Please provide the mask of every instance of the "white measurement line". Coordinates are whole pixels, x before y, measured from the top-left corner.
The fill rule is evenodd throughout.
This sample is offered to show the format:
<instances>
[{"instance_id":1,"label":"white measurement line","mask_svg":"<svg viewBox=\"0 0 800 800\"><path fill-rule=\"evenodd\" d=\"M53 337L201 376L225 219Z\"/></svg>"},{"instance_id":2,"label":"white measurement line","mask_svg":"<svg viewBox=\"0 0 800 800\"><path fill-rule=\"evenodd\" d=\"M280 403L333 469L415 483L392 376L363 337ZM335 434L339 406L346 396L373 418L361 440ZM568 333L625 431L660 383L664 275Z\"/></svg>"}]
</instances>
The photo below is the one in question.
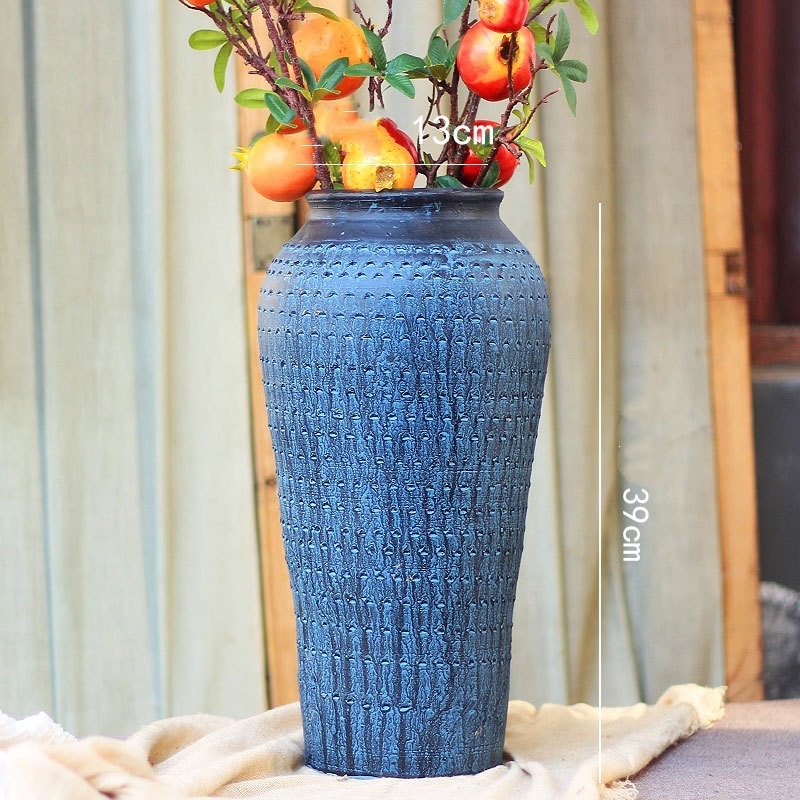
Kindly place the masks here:
<instances>
[{"instance_id":1,"label":"white measurement line","mask_svg":"<svg viewBox=\"0 0 800 800\"><path fill-rule=\"evenodd\" d=\"M598 488L598 654L598 784L602 788L602 736L603 732L602 717L603 700L602 645L602 608L603 564L603 511L602 470L603 463L602 406L602 371L603 367L602 348L603 325L602 321L603 307L603 255L602 251L603 235L603 209L602 202L598 204Z\"/></svg>"},{"instance_id":2,"label":"white measurement line","mask_svg":"<svg viewBox=\"0 0 800 800\"><path fill-rule=\"evenodd\" d=\"M382 163L378 164L367 162L361 162L363 163L348 164L345 166L352 167L357 167L364 166L368 167L375 166L393 166L403 167L406 166L411 166L424 167L429 165L422 163L414 163L408 164L407 162L393 163ZM473 163L465 162L455 162L451 164L447 162L450 166L478 166ZM316 166L312 163L298 163L294 166Z\"/></svg>"}]
</instances>

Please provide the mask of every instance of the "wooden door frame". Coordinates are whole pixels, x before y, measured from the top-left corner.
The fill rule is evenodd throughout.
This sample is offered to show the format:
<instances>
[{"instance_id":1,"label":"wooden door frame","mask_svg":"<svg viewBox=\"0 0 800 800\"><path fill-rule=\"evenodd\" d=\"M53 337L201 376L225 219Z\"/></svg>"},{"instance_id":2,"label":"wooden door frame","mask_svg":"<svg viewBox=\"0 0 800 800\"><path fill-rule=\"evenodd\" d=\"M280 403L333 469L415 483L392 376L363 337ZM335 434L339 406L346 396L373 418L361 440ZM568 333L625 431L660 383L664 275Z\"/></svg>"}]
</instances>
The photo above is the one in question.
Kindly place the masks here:
<instances>
[{"instance_id":1,"label":"wooden door frame","mask_svg":"<svg viewBox=\"0 0 800 800\"><path fill-rule=\"evenodd\" d=\"M720 538L723 575L725 657L729 699L746 701L763 699L759 574L748 307L745 265L731 0L693 0L694 21L698 144L707 288L707 300Z\"/></svg>"}]
</instances>

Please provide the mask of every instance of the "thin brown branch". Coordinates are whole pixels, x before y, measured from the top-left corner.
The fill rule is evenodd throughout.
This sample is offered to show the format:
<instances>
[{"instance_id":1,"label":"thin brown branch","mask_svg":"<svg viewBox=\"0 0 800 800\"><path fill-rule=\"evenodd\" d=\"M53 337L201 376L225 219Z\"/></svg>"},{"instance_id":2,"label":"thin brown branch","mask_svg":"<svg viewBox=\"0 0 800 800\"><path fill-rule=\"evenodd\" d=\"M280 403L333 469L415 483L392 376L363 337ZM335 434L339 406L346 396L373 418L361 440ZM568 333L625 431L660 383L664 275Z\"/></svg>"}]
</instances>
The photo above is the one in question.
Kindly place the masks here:
<instances>
[{"instance_id":1,"label":"thin brown branch","mask_svg":"<svg viewBox=\"0 0 800 800\"><path fill-rule=\"evenodd\" d=\"M372 20L368 19L358 4L357 0L353 0L352 7L353 5L353 10L359 17L364 25L372 29Z\"/></svg>"},{"instance_id":2,"label":"thin brown branch","mask_svg":"<svg viewBox=\"0 0 800 800\"><path fill-rule=\"evenodd\" d=\"M291 78L285 55L285 45L284 38L278 28L278 24L273 18L267 0L257 0L267 28L269 37L272 43L277 60L284 75ZM297 79L296 75L293 79Z\"/></svg>"},{"instance_id":3,"label":"thin brown branch","mask_svg":"<svg viewBox=\"0 0 800 800\"><path fill-rule=\"evenodd\" d=\"M528 16L526 20L526 26L530 24L534 20L543 13L548 6L552 5L555 0L543 0Z\"/></svg>"},{"instance_id":4,"label":"thin brown branch","mask_svg":"<svg viewBox=\"0 0 800 800\"><path fill-rule=\"evenodd\" d=\"M513 127L511 130L515 131L514 135L506 141L512 142L516 141L519 137L523 135L530 124L535 114L543 104L547 103L551 97L557 94L562 90L559 89L554 89L545 95L533 106L525 119L518 125Z\"/></svg>"},{"instance_id":5,"label":"thin brown branch","mask_svg":"<svg viewBox=\"0 0 800 800\"><path fill-rule=\"evenodd\" d=\"M388 33L392 23L393 17L393 0L386 0L387 4L387 18L385 23L381 29L377 32L379 36L383 39Z\"/></svg>"},{"instance_id":6,"label":"thin brown branch","mask_svg":"<svg viewBox=\"0 0 800 800\"><path fill-rule=\"evenodd\" d=\"M317 131L313 111L310 103L298 93L295 93L300 101L300 116L308 131L312 144L312 158L321 190L328 191L333 190L333 185L330 168L324 159L323 146ZM294 74L298 76L302 74L298 57L288 19L279 20L284 36L284 40Z\"/></svg>"},{"instance_id":7,"label":"thin brown branch","mask_svg":"<svg viewBox=\"0 0 800 800\"><path fill-rule=\"evenodd\" d=\"M459 120L459 126L466 126L472 137L478 113L480 101L480 97L471 91L464 111L464 115ZM448 167L448 174L459 180L463 177L464 163L468 155L469 149L469 145L459 145L454 154L452 161Z\"/></svg>"}]
</instances>

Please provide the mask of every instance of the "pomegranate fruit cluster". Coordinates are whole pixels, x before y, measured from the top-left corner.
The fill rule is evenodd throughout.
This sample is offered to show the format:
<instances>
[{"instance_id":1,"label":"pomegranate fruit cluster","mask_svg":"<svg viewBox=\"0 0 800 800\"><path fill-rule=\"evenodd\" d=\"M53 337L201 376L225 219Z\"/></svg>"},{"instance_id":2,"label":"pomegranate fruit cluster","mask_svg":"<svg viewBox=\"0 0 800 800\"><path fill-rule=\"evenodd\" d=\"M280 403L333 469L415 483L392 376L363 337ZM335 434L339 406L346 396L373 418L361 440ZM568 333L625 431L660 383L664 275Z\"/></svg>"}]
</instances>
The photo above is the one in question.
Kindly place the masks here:
<instances>
[{"instance_id":1,"label":"pomegranate fruit cluster","mask_svg":"<svg viewBox=\"0 0 800 800\"><path fill-rule=\"evenodd\" d=\"M228 61L233 55L243 60L254 81L236 94L236 102L248 108L265 110L265 130L259 138L234 153L237 163L256 191L273 201L292 202L314 189L386 192L411 188L423 181L428 187L501 187L511 179L523 159L528 161L530 181L538 165L546 166L544 146L529 134L534 116L555 93L562 92L574 114L576 102L574 83L584 83L589 72L583 63L565 56L571 40L569 19L562 6L573 2L591 34L597 31L597 19L589 0L559 0L537 3L527 0L442 0L442 23L431 33L425 55L403 53L390 58L383 44L394 18L405 11L392 0L385 0L386 18L382 25L365 17L358 4L353 2L349 19L309 0L177 0L208 18L214 29L197 30L188 41L196 50L217 50L213 73L219 91L224 91ZM373 112L384 107L384 94L393 90L413 99L420 81L427 86L429 112L414 122L420 134L413 140L396 121L382 115L370 120L360 115L356 99ZM561 88L532 97L538 72L550 70L560 80ZM481 102L506 104L488 119L480 114Z\"/></svg>"}]
</instances>

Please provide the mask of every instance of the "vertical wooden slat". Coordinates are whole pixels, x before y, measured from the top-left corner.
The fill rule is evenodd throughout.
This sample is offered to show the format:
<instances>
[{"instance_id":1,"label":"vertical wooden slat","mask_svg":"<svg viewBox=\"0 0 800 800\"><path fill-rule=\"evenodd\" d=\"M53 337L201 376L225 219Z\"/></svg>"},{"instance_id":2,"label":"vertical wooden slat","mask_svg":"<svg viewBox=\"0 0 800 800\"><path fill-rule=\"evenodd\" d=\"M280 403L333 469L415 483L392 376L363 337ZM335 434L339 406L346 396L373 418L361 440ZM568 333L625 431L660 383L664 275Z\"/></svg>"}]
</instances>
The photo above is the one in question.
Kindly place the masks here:
<instances>
[{"instance_id":1,"label":"vertical wooden slat","mask_svg":"<svg viewBox=\"0 0 800 800\"><path fill-rule=\"evenodd\" d=\"M294 612L282 539L275 460L266 415L258 344L257 313L259 293L264 279L264 265L255 262L253 247L253 226L257 220L294 216L295 204L271 202L259 196L244 179L242 185L242 200L246 312L253 434L253 454L260 550L269 702L272 707L295 701L298 696ZM239 141L245 147L265 125L265 112L239 107ZM250 74L246 65L237 58L237 90L264 85L261 79ZM264 29L261 25L257 32L262 42L269 42Z\"/></svg>"},{"instance_id":2,"label":"vertical wooden slat","mask_svg":"<svg viewBox=\"0 0 800 800\"><path fill-rule=\"evenodd\" d=\"M242 194L244 241L244 257L253 431L253 450L261 561L267 663L270 705L275 706L295 701L298 696L296 638L294 612L282 538L278 499L276 466L267 424L258 346L257 313L259 292L264 279L264 264L257 263L253 251L253 223L259 219L278 219L297 215L296 204L273 203L257 195L244 180ZM265 112L239 108L239 136L241 145L247 145L255 134L264 129ZM237 60L237 84L239 89L265 85L257 76L250 75L246 66ZM317 3L343 15L347 13L347 0L327 0ZM261 27L258 32L262 42L270 41Z\"/></svg>"},{"instance_id":3,"label":"vertical wooden slat","mask_svg":"<svg viewBox=\"0 0 800 800\"><path fill-rule=\"evenodd\" d=\"M164 121L166 239L163 341L166 365L164 396L167 438L164 442L166 518L162 549L166 677L166 714L181 714L199 711L237 717L256 714L266 706L257 538L252 479L245 303L240 271L241 251L238 177L228 169L238 134L232 86L220 98L211 75L214 53L196 53L184 45L189 35L205 18L171 2L162 10L165 88Z\"/></svg>"},{"instance_id":4,"label":"vertical wooden slat","mask_svg":"<svg viewBox=\"0 0 800 800\"><path fill-rule=\"evenodd\" d=\"M134 371L131 241L127 148L124 16L122 0L96 0L69 6L50 0L27 5L32 15L38 184L35 188L40 236L42 372L49 555L57 716L66 728L77 733L99 732L123 734L154 718L152 678L147 658L148 637L138 478ZM98 702L98 689L114 703Z\"/></svg>"},{"instance_id":5,"label":"vertical wooden slat","mask_svg":"<svg viewBox=\"0 0 800 800\"><path fill-rule=\"evenodd\" d=\"M31 167L36 157L26 119L26 88L25 43L20 2L10 4L3 14L7 41L0 54L0 106L5 109L0 164L0 387L0 585L0 609L4 609L0 643L0 682L3 711L14 716L24 716L44 709L53 714L45 564L45 540L37 385L37 362L35 294L37 288L29 213L30 194L25 166Z\"/></svg>"},{"instance_id":6,"label":"vertical wooden slat","mask_svg":"<svg viewBox=\"0 0 800 800\"><path fill-rule=\"evenodd\" d=\"M727 679L731 700L756 700L762 697L761 671L762 667L754 453L753 448L748 316L746 295L728 293L726 268L742 255L743 245L733 48L729 0L694 0L699 152L707 278L709 330L716 444L718 498L724 582L724 613Z\"/></svg>"}]
</instances>

